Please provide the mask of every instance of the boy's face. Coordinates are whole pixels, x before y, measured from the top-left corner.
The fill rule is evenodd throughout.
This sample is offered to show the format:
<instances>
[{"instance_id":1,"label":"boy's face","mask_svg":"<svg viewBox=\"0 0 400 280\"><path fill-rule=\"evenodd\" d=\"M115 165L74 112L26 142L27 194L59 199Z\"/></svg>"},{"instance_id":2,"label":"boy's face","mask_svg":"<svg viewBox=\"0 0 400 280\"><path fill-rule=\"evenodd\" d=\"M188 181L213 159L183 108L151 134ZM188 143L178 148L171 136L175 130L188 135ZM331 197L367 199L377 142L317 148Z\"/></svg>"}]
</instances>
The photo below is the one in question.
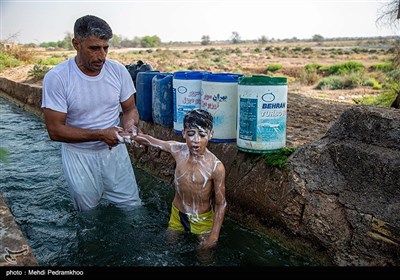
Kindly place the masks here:
<instances>
[{"instance_id":1,"label":"boy's face","mask_svg":"<svg viewBox=\"0 0 400 280\"><path fill-rule=\"evenodd\" d=\"M213 133L213 131L209 131L208 129L196 128L185 128L187 129L183 129L182 134L183 137L186 141L186 145L187 143L190 153L191 153L195 155L203 155L206 149L208 142L212 137Z\"/></svg>"}]
</instances>

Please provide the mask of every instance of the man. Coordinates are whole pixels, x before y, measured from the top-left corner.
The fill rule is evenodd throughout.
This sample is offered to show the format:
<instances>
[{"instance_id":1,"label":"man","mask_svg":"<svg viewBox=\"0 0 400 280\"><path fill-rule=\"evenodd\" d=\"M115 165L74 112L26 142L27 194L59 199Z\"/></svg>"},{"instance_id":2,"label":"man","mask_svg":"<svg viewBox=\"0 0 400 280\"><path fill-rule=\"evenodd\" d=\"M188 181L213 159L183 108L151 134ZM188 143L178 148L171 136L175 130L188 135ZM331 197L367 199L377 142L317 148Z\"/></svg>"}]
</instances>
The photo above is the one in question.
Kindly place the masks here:
<instances>
[{"instance_id":1,"label":"man","mask_svg":"<svg viewBox=\"0 0 400 280\"><path fill-rule=\"evenodd\" d=\"M92 15L86 15L76 20L74 27L74 36L72 43L77 52L76 56L58 65L46 74L43 82L42 105L44 112L46 126L51 140L63 142L61 148L64 173L75 209L82 211L89 210L97 206L103 197L117 206L128 206L141 205L134 173L127 150L126 145L119 145L117 134L121 132L131 133L137 129L139 117L134 98L135 88L129 73L123 65L113 60L106 60L109 46L109 41L113 36L111 28L104 20ZM119 115L121 107L123 112L121 125Z\"/></svg>"}]
</instances>

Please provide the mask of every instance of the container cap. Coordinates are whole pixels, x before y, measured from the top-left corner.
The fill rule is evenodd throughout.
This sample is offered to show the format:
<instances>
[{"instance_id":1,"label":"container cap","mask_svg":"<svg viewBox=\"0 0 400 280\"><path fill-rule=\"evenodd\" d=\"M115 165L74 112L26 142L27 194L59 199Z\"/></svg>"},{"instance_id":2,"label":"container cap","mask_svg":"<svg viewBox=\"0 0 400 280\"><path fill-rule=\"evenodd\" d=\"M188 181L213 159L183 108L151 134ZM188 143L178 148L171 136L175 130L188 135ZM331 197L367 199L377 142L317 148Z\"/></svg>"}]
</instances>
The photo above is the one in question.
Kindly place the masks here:
<instances>
[{"instance_id":1,"label":"container cap","mask_svg":"<svg viewBox=\"0 0 400 280\"><path fill-rule=\"evenodd\" d=\"M150 70L152 71L138 72L137 75L140 76L153 76L158 74L159 73L161 72L157 70Z\"/></svg>"},{"instance_id":2,"label":"container cap","mask_svg":"<svg viewBox=\"0 0 400 280\"><path fill-rule=\"evenodd\" d=\"M167 72L161 72L157 74L156 77L159 78L163 78L168 76L172 76L174 74Z\"/></svg>"},{"instance_id":3,"label":"container cap","mask_svg":"<svg viewBox=\"0 0 400 280\"><path fill-rule=\"evenodd\" d=\"M251 75L253 76L249 77L244 76L239 78L238 84L241 85L287 85L287 78L285 77L274 77L263 75Z\"/></svg>"},{"instance_id":4,"label":"container cap","mask_svg":"<svg viewBox=\"0 0 400 280\"><path fill-rule=\"evenodd\" d=\"M192 80L201 80L203 79L203 75L206 74L210 73L211 72L203 71L177 71L179 72L174 72L173 77L175 79L180 79L187 80L185 79Z\"/></svg>"},{"instance_id":5,"label":"container cap","mask_svg":"<svg viewBox=\"0 0 400 280\"><path fill-rule=\"evenodd\" d=\"M243 76L243 74L225 73L208 73L210 74L205 74L203 77L203 81L218 82L228 82L233 83L231 82L237 83L239 78Z\"/></svg>"}]
</instances>

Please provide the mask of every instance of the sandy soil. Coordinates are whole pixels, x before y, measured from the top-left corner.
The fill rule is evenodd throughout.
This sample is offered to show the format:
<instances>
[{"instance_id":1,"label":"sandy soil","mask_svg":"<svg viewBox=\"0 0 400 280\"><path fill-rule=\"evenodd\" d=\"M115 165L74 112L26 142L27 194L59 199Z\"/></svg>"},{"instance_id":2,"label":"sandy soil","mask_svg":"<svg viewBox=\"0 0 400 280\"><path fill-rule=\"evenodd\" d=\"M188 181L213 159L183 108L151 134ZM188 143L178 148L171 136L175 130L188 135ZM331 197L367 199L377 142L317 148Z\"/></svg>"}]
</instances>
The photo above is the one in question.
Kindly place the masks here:
<instances>
[{"instance_id":1,"label":"sandy soil","mask_svg":"<svg viewBox=\"0 0 400 280\"><path fill-rule=\"evenodd\" d=\"M322 137L330 126L331 126L344 110L356 104L351 100L368 92L364 89L327 91L321 90L316 90L311 87L305 87L294 84L289 86L288 93L288 107L287 130L287 146L295 147L316 140ZM28 72L33 68L33 65L26 65L6 70L0 73L0 76L18 82L41 85L43 81L35 81L29 78Z\"/></svg>"}]
</instances>

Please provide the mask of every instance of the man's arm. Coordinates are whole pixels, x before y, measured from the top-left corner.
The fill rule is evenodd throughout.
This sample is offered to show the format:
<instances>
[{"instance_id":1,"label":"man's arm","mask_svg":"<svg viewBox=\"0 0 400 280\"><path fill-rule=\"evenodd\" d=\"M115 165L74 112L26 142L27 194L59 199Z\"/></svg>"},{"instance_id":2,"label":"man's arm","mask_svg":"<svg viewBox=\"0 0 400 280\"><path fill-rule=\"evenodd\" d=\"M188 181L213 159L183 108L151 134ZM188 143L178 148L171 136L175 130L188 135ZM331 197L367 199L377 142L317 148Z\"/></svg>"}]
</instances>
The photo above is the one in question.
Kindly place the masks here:
<instances>
[{"instance_id":1,"label":"man's arm","mask_svg":"<svg viewBox=\"0 0 400 280\"><path fill-rule=\"evenodd\" d=\"M127 132L131 133L136 130L139 123L139 115L135 101L134 96L135 95L131 95L127 100L121 103L121 107L123 112L122 119L122 126L125 132Z\"/></svg>"},{"instance_id":2,"label":"man's arm","mask_svg":"<svg viewBox=\"0 0 400 280\"><path fill-rule=\"evenodd\" d=\"M212 230L208 238L200 244L200 248L205 249L210 248L216 245L219 238L220 231L224 218L226 208L225 189L225 169L223 163L219 162L216 168L215 174L213 179L214 183L215 201L215 213Z\"/></svg>"},{"instance_id":3,"label":"man's arm","mask_svg":"<svg viewBox=\"0 0 400 280\"><path fill-rule=\"evenodd\" d=\"M45 122L49 136L52 140L56 141L72 143L78 142L97 141L103 141L110 146L114 146L118 144L118 139L115 134L117 128L99 129L92 130L88 129L82 129L77 127L71 126L66 126L66 113L63 113L46 108L45 107L44 112Z\"/></svg>"}]
</instances>

